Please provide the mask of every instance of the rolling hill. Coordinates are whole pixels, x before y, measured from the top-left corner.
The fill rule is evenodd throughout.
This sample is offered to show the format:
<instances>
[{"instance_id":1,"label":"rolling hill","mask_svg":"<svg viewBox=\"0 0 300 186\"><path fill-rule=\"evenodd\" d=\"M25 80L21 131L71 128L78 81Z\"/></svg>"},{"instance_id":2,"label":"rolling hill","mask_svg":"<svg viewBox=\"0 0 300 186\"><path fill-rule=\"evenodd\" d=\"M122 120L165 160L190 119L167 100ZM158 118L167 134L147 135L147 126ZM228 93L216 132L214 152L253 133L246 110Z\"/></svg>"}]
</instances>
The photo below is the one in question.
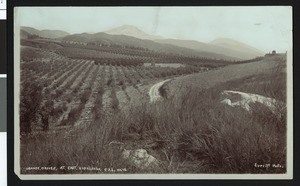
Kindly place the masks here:
<instances>
[{"instance_id":1,"label":"rolling hill","mask_svg":"<svg viewBox=\"0 0 300 186\"><path fill-rule=\"evenodd\" d=\"M199 51L212 52L229 56L242 59L244 60L249 59L255 58L255 57L264 55L264 53L252 47L234 40L229 39L225 40L221 39L214 40L213 42L209 43L205 43L197 41L191 40L187 40L167 39L160 39L154 41L156 42L175 45L175 46L179 46L192 49L196 51Z\"/></svg>"},{"instance_id":2,"label":"rolling hill","mask_svg":"<svg viewBox=\"0 0 300 186\"><path fill-rule=\"evenodd\" d=\"M238 60L245 60L255 58L255 57L264 55L264 53L253 47L243 43L230 39L220 38L208 43L191 40L167 39L146 33L137 27L129 25L124 25L105 31L92 34L88 33L74 34L70 34L64 31L56 30L40 30L30 27L21 26L21 38L26 38L30 35L38 35L42 37L67 41L84 42L86 43L95 42L101 43L107 45L117 45L123 47L143 48L164 53L174 54L186 56L194 56L213 59L222 59L235 61Z\"/></svg>"},{"instance_id":3,"label":"rolling hill","mask_svg":"<svg viewBox=\"0 0 300 186\"><path fill-rule=\"evenodd\" d=\"M31 35L33 34L29 34L27 31L23 30L20 30L20 38L23 39L27 39L29 35Z\"/></svg>"},{"instance_id":4,"label":"rolling hill","mask_svg":"<svg viewBox=\"0 0 300 186\"><path fill-rule=\"evenodd\" d=\"M196 87L203 90L214 86L218 84L240 79L251 76L257 76L261 74L270 74L281 66L285 64L286 56L284 55L275 55L277 56L267 57L260 61L248 63L240 64L235 64L224 67L213 71L209 71L201 73L189 75L177 78L167 83L170 91L170 94L175 95L182 95L187 89L187 87Z\"/></svg>"},{"instance_id":5,"label":"rolling hill","mask_svg":"<svg viewBox=\"0 0 300 186\"><path fill-rule=\"evenodd\" d=\"M26 36L26 32L28 34L34 35L37 35L41 37L50 38L52 39L64 37L70 34L64 31L58 30L40 30L34 29L36 28L22 26L21 28L21 32L24 32L23 33L23 36L22 33L21 33L21 37L24 36Z\"/></svg>"},{"instance_id":6,"label":"rolling hill","mask_svg":"<svg viewBox=\"0 0 300 186\"><path fill-rule=\"evenodd\" d=\"M232 54L237 55L244 56L244 58L248 59L264 55L264 52L257 49L244 43L232 39L226 38L220 38L215 40L214 40L209 43L215 46L218 46L226 49L229 50L228 56L229 55L232 53Z\"/></svg>"},{"instance_id":7,"label":"rolling hill","mask_svg":"<svg viewBox=\"0 0 300 186\"><path fill-rule=\"evenodd\" d=\"M151 40L159 43L166 44L170 44L176 46L192 49L198 52L204 52L215 53L224 55L245 60L255 58L255 57L264 55L264 53L255 48L243 43L230 39L217 39L209 43L206 43L193 40L168 39L162 38L163 37L148 34L136 27L131 25L125 25L117 27L103 32L112 35L122 35L135 37L135 38Z\"/></svg>"},{"instance_id":8,"label":"rolling hill","mask_svg":"<svg viewBox=\"0 0 300 186\"><path fill-rule=\"evenodd\" d=\"M212 53L214 52L196 51L191 49L173 45L167 44L158 43L150 40L145 40L134 37L123 35L113 35L107 34L103 32L98 32L100 33L90 34L86 33L69 35L61 39L64 41L71 41L76 42L91 43L96 42L101 44L110 45L117 45L123 47L131 47L148 49L150 50L159 52L186 56L194 56L206 58L220 59L233 60L238 60L237 58L231 57L222 54Z\"/></svg>"}]
</instances>

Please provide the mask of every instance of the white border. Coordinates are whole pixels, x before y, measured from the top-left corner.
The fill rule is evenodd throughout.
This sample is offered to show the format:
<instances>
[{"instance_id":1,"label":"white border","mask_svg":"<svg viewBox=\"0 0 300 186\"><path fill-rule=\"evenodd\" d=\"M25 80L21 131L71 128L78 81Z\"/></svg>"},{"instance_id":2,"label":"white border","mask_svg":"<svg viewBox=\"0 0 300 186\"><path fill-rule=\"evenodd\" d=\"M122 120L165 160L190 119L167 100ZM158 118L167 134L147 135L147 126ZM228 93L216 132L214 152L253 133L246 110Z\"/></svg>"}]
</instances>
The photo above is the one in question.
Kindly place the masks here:
<instances>
[{"instance_id":1,"label":"white border","mask_svg":"<svg viewBox=\"0 0 300 186\"><path fill-rule=\"evenodd\" d=\"M20 69L19 65L20 57L20 42L19 38L20 34L18 18L18 8L14 8L14 36L14 52L15 56L14 67L14 83L15 87L14 96L14 110L15 118L14 123L15 127L14 134L14 145L15 149L14 158L14 170L16 174L20 179L25 180L44 180L48 179L53 180L83 180L98 179L102 180L135 179L164 179L168 180L171 179L175 180L186 179L226 179L240 179L238 180L255 179L260 180L265 179L270 180L293 179L293 82L292 47L288 50L287 55L287 107L288 105L287 114L287 128L288 126L287 135L287 174L108 174L78 174L60 175L56 174L46 175L20 175L20 154L19 123L19 106L19 90L16 85L19 85L20 81L20 74L19 76Z\"/></svg>"}]
</instances>

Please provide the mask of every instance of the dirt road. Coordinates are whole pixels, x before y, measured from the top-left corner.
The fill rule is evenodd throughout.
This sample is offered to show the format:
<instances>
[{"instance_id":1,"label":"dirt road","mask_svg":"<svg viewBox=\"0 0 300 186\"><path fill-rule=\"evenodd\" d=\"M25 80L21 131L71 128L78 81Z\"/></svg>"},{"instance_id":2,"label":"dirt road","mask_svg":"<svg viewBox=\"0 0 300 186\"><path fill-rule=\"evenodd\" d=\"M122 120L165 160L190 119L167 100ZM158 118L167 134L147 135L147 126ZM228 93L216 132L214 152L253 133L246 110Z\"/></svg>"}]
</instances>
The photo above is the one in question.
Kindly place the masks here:
<instances>
[{"instance_id":1,"label":"dirt road","mask_svg":"<svg viewBox=\"0 0 300 186\"><path fill-rule=\"evenodd\" d=\"M161 94L160 96L159 88L165 83L171 80L172 79L169 79L165 80L155 84L150 88L149 93L150 99L150 103L153 103L157 101L162 99Z\"/></svg>"}]
</instances>

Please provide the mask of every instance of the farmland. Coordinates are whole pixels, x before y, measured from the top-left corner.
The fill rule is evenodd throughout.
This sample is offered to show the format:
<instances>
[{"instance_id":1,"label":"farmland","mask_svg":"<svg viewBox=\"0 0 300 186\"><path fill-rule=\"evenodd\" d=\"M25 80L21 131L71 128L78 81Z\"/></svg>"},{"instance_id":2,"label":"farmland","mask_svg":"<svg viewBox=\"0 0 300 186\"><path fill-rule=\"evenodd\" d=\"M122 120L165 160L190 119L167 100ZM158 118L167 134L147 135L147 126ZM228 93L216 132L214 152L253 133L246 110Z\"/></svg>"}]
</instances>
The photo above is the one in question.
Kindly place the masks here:
<instances>
[{"instance_id":1,"label":"farmland","mask_svg":"<svg viewBox=\"0 0 300 186\"><path fill-rule=\"evenodd\" d=\"M33 98L40 101L38 107L43 109L43 116L38 116L36 122L28 121L28 126L23 126L22 132L31 132L76 126L83 124L89 124L102 114L108 115L117 111L122 108L132 100L136 101L140 99L145 101L149 100L146 88L161 80L193 73L197 73L209 70L209 68L204 66L187 64L178 68L154 66L150 65L144 67L144 62L150 61L156 58L175 59L176 56L171 55L151 53L147 51L143 57L141 51L132 50L131 52L127 48L123 53L121 49L113 49L90 47L91 48L62 44L58 44L45 40L36 42L35 40L24 42L26 46L22 46L21 57L21 77L22 81L21 86L24 96L29 90L40 89ZM26 118L27 112L21 113L21 117ZM30 103L25 96L23 104ZM54 45L61 46L54 49L50 47ZM177 62L184 59L177 56Z\"/></svg>"},{"instance_id":2,"label":"farmland","mask_svg":"<svg viewBox=\"0 0 300 186\"><path fill-rule=\"evenodd\" d=\"M266 171L252 166L253 162L265 162L271 160L285 165L285 111L281 120L276 120L269 112L258 106L259 113L255 113L255 117L239 108L229 108L219 104L219 95L222 90L235 89L270 96L285 102L285 64L282 58L278 61L273 58L268 59L260 58L255 61L239 61L237 65L231 61L155 51L143 48L131 47L75 44L44 39L42 40L26 39L21 41L21 86L20 103L21 167L76 165L83 166L125 168L130 173L260 173ZM139 148L146 149L161 163L159 167L144 169L139 168L122 159L122 151ZM150 103L149 91L154 84L165 81L159 91L166 100L155 103ZM86 170L59 170L55 173L92 173ZM44 174L52 171L38 171L21 169L24 174ZM285 169L271 169L268 173L283 173ZM248 69L244 73L238 69ZM239 144L239 148L235 148L235 144ZM280 69L274 72L274 68Z\"/></svg>"}]
</instances>

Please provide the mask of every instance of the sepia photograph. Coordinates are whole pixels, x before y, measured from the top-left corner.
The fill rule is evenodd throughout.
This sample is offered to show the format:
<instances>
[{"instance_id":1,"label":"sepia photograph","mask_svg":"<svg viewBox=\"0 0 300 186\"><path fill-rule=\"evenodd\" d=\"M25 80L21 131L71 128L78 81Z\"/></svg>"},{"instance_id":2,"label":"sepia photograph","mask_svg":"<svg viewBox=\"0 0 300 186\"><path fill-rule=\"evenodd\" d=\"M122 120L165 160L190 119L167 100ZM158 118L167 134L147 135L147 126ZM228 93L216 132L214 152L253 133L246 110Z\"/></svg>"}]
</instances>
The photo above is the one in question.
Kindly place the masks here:
<instances>
[{"instance_id":1,"label":"sepia photograph","mask_svg":"<svg viewBox=\"0 0 300 186\"><path fill-rule=\"evenodd\" d=\"M223 6L213 7L188 6L116 7L107 7L14 7L14 14L14 158L15 173L22 179L144 179L293 179L293 153L292 36L292 6Z\"/></svg>"}]
</instances>

